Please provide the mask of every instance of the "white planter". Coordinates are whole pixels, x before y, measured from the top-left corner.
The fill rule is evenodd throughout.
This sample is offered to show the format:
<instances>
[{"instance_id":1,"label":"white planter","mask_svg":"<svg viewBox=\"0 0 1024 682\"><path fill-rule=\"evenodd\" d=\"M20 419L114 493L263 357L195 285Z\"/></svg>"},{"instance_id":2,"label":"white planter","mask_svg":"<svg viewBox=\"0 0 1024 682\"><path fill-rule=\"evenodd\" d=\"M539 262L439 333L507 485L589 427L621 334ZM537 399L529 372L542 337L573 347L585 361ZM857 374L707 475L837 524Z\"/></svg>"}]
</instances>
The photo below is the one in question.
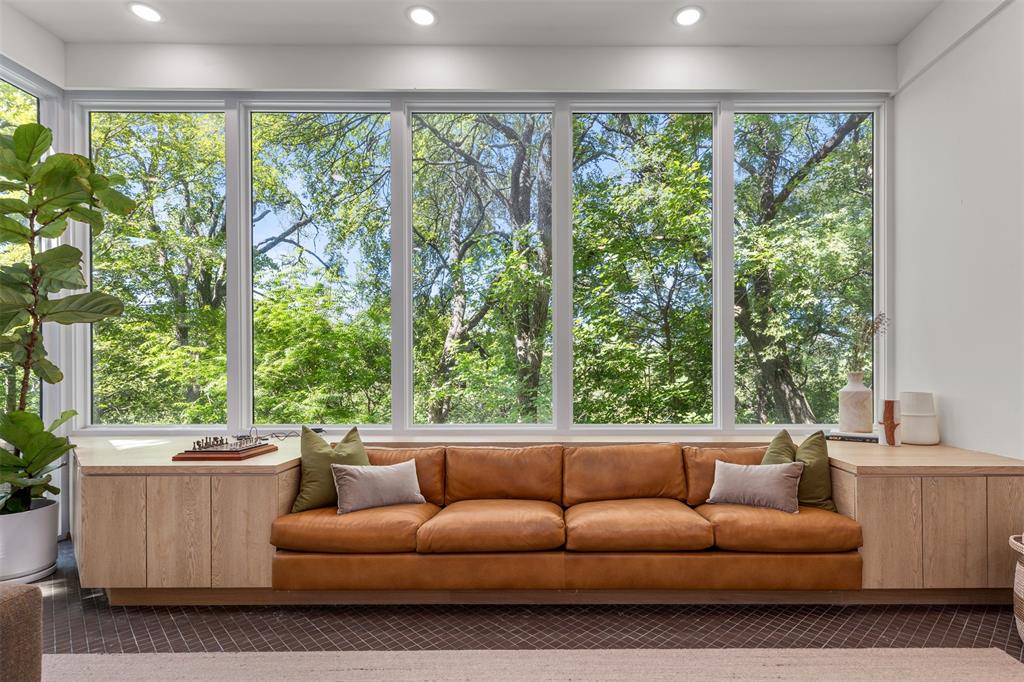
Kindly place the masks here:
<instances>
[{"instance_id":1,"label":"white planter","mask_svg":"<svg viewBox=\"0 0 1024 682\"><path fill-rule=\"evenodd\" d=\"M843 432L862 433L871 433L873 429L873 418L872 391L863 384L863 372L849 372L848 377L848 383L839 392L839 430Z\"/></svg>"},{"instance_id":2,"label":"white planter","mask_svg":"<svg viewBox=\"0 0 1024 682\"><path fill-rule=\"evenodd\" d=\"M7 581L25 583L41 579L53 573L56 568L58 520L58 504L55 499L33 500L32 508L25 512L0 515L0 582Z\"/></svg>"}]
</instances>

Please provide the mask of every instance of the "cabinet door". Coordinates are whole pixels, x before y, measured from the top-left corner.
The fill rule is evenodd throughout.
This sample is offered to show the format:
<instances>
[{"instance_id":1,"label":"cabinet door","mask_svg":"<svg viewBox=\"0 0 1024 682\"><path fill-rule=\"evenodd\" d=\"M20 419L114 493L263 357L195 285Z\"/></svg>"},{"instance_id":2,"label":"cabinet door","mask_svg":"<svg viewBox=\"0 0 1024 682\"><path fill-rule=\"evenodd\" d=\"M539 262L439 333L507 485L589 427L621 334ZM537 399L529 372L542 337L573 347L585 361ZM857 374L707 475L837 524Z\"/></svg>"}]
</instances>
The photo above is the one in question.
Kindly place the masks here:
<instances>
[{"instance_id":1,"label":"cabinet door","mask_svg":"<svg viewBox=\"0 0 1024 682\"><path fill-rule=\"evenodd\" d=\"M212 586L218 588L271 587L271 564L275 549L270 543L271 524L277 515L278 491L277 476L271 475L225 475L212 477Z\"/></svg>"},{"instance_id":2,"label":"cabinet door","mask_svg":"<svg viewBox=\"0 0 1024 682\"><path fill-rule=\"evenodd\" d=\"M89 475L78 474L75 494L77 508L73 536L81 586L89 588L146 588L147 564L147 530L146 526L147 482L145 476Z\"/></svg>"},{"instance_id":3,"label":"cabinet door","mask_svg":"<svg viewBox=\"0 0 1024 682\"><path fill-rule=\"evenodd\" d=\"M922 544L921 481L920 477L858 477L856 483L856 516L862 526L864 546L860 549L863 561L863 588L868 589L914 589L922 587Z\"/></svg>"},{"instance_id":4,"label":"cabinet door","mask_svg":"<svg viewBox=\"0 0 1024 682\"><path fill-rule=\"evenodd\" d=\"M1024 477L993 477L987 478L988 494L988 588L1009 588L1013 585L1017 554L1008 546L1008 538L1012 535L1018 535L1024 532Z\"/></svg>"},{"instance_id":5,"label":"cabinet door","mask_svg":"<svg viewBox=\"0 0 1024 682\"><path fill-rule=\"evenodd\" d=\"M922 479L923 506L924 588L983 588L988 586L987 547L988 543L986 478L979 476L950 476L946 477L926 477Z\"/></svg>"},{"instance_id":6,"label":"cabinet door","mask_svg":"<svg viewBox=\"0 0 1024 682\"><path fill-rule=\"evenodd\" d=\"M148 477L146 519L148 535L147 550L147 588L211 587L211 476L171 476L155 475Z\"/></svg>"}]
</instances>

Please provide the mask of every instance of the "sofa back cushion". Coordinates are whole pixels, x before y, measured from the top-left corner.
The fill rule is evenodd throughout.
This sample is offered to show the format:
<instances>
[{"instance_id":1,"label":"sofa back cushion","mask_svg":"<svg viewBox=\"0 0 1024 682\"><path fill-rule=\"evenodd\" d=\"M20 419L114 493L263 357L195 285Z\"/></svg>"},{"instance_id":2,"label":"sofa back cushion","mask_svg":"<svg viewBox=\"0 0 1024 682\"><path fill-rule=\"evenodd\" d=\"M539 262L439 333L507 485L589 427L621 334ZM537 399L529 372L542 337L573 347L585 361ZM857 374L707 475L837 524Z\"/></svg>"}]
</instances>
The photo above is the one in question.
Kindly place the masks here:
<instances>
[{"instance_id":1,"label":"sofa back cushion","mask_svg":"<svg viewBox=\"0 0 1024 682\"><path fill-rule=\"evenodd\" d=\"M404 448L366 447L366 451L370 464L376 466L387 466L407 461L413 459L416 463L416 472L420 491L427 501L440 506L444 504L445 458L445 447Z\"/></svg>"},{"instance_id":2,"label":"sofa back cushion","mask_svg":"<svg viewBox=\"0 0 1024 682\"><path fill-rule=\"evenodd\" d=\"M733 447L725 448L688 446L683 448L687 485L687 494L686 501L691 507L703 504L708 500L715 478L715 464L720 460L728 463L744 465L755 465L760 464L767 448L763 446L753 447Z\"/></svg>"},{"instance_id":3,"label":"sofa back cushion","mask_svg":"<svg viewBox=\"0 0 1024 682\"><path fill-rule=\"evenodd\" d=\"M565 448L563 501L566 506L592 501L638 498L662 498L685 499L687 492L681 448L678 444L624 444L618 445L570 447Z\"/></svg>"},{"instance_id":4,"label":"sofa back cushion","mask_svg":"<svg viewBox=\"0 0 1024 682\"><path fill-rule=\"evenodd\" d=\"M518 448L448 446L446 453L445 497L447 504L463 500L484 499L523 499L548 501L560 505L562 494L562 445L540 445Z\"/></svg>"}]
</instances>

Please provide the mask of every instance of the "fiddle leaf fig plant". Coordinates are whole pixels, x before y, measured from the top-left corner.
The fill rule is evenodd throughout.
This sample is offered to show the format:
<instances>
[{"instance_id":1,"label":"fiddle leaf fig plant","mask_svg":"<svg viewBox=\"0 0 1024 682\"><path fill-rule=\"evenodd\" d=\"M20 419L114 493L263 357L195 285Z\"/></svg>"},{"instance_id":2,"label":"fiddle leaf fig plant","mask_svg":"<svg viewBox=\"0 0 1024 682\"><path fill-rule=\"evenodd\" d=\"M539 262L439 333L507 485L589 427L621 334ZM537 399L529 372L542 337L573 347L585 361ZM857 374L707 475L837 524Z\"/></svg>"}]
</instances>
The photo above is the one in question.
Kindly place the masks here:
<instances>
[{"instance_id":1,"label":"fiddle leaf fig plant","mask_svg":"<svg viewBox=\"0 0 1024 682\"><path fill-rule=\"evenodd\" d=\"M64 373L49 359L43 341L44 322L63 324L90 323L123 313L123 304L113 296L95 291L59 296L63 291L87 289L80 249L65 243L42 250L41 239L59 240L73 220L88 225L93 237L104 229L104 214L127 215L136 207L133 201L114 188L126 182L123 177L98 175L91 160L77 154L47 153L53 141L52 131L38 123L17 126L12 135L0 134L0 245L14 245L0 265L0 350L20 372L17 409L0 416L0 436L8 445L0 449L0 514L27 511L34 497L60 492L52 483L52 472L62 466L61 458L74 447L67 438L53 433L76 413L68 410L47 427L37 414L26 410L33 375L50 385L61 382Z\"/></svg>"}]
</instances>

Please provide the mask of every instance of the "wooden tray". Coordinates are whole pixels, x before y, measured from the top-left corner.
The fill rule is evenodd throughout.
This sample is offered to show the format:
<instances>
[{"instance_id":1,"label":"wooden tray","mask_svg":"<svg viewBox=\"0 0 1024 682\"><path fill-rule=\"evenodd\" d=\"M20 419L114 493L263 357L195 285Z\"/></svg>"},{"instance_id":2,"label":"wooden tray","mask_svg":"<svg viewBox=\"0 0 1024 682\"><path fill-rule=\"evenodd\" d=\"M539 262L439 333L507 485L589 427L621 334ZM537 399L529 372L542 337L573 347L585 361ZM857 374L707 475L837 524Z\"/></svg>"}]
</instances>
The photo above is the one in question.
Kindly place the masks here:
<instances>
[{"instance_id":1,"label":"wooden tray","mask_svg":"<svg viewBox=\"0 0 1024 682\"><path fill-rule=\"evenodd\" d=\"M239 461L279 450L276 444L265 444L243 451L226 451L206 450L202 451L192 450L182 452L172 457L172 461Z\"/></svg>"}]
</instances>

